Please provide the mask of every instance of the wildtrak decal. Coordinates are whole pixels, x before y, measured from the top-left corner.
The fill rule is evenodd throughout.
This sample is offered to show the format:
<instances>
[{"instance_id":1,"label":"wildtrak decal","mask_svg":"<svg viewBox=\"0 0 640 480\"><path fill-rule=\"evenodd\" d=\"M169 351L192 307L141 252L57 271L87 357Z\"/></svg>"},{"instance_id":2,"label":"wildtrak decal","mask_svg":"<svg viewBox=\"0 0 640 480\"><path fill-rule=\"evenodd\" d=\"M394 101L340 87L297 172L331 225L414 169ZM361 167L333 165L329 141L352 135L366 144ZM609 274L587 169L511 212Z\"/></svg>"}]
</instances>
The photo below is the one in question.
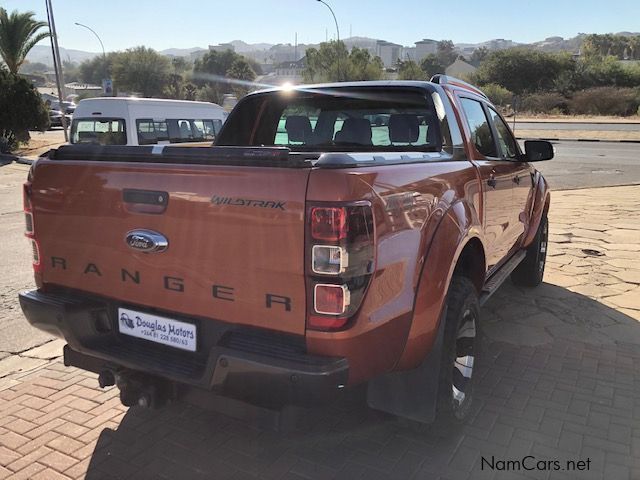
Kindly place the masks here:
<instances>
[{"instance_id":1,"label":"wildtrak decal","mask_svg":"<svg viewBox=\"0 0 640 480\"><path fill-rule=\"evenodd\" d=\"M213 195L210 200L212 204L217 205L243 206L250 207L285 210L286 202L265 200L259 200L240 198L228 197L224 197Z\"/></svg>"}]
</instances>

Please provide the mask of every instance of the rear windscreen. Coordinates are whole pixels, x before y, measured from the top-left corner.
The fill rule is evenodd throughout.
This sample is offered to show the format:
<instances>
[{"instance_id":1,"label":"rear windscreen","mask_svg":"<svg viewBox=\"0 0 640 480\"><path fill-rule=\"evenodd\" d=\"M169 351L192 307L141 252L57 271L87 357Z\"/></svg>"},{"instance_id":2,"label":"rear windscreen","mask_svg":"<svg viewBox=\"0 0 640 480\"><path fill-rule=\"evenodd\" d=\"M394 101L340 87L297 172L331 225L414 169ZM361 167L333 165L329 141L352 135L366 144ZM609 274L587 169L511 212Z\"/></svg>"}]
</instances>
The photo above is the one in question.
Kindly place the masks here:
<instances>
[{"instance_id":1,"label":"rear windscreen","mask_svg":"<svg viewBox=\"0 0 640 480\"><path fill-rule=\"evenodd\" d=\"M97 119L93 118L84 119L73 119L71 130L71 143L76 144L118 145L127 145L127 137L124 119L104 118Z\"/></svg>"},{"instance_id":2,"label":"rear windscreen","mask_svg":"<svg viewBox=\"0 0 640 480\"><path fill-rule=\"evenodd\" d=\"M234 122L241 124L251 117L256 123L252 129L245 125L245 131L250 133L242 138L236 138L237 144L288 147L293 150L326 149L345 149L354 148L364 150L388 149L396 147L404 149L435 149L441 146L439 123L431 98L420 92L408 91L392 91L378 89L369 91L365 90L306 94L301 92L288 96L282 93L262 96L259 102L245 103L237 108L249 118L244 119L232 114L226 127L231 129Z\"/></svg>"}]
</instances>

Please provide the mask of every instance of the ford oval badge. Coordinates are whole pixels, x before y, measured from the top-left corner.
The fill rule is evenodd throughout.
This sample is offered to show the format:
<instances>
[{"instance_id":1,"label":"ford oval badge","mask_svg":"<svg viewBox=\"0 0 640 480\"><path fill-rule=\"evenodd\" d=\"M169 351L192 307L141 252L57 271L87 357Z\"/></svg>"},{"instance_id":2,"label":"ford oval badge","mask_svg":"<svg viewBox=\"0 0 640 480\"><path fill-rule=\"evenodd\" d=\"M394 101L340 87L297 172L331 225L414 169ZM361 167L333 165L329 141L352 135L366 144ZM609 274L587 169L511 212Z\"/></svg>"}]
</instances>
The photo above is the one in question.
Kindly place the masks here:
<instances>
[{"instance_id":1,"label":"ford oval badge","mask_svg":"<svg viewBox=\"0 0 640 480\"><path fill-rule=\"evenodd\" d=\"M129 231L125 237L126 244L132 249L147 253L157 253L165 251L168 247L168 239L163 235L154 231L142 229Z\"/></svg>"}]
</instances>

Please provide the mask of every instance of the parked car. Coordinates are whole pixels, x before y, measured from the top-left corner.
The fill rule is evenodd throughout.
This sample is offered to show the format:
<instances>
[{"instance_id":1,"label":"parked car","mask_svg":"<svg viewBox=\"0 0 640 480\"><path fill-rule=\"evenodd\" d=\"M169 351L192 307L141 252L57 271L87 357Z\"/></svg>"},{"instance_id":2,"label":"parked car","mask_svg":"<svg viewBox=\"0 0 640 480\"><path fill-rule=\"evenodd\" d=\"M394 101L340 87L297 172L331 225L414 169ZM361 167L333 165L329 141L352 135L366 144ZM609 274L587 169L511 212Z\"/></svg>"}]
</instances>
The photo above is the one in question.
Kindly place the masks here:
<instances>
[{"instance_id":1,"label":"parked car","mask_svg":"<svg viewBox=\"0 0 640 480\"><path fill-rule=\"evenodd\" d=\"M112 97L81 99L75 112L71 128L71 144L127 145L180 144L188 143L192 144L211 145L227 116L223 108L216 104L205 102L136 98Z\"/></svg>"},{"instance_id":2,"label":"parked car","mask_svg":"<svg viewBox=\"0 0 640 480\"><path fill-rule=\"evenodd\" d=\"M248 95L232 111L213 148L184 148L69 145L54 150L34 164L24 189L27 232L33 246L36 290L20 293L20 304L29 323L66 339L64 363L98 373L101 386L118 384L124 405L162 405L166 399L214 392L265 405L322 402L342 389L367 382L369 406L420 422L431 422L436 414L459 420L469 415L479 355L480 306L509 278L518 285L533 287L542 282L545 265L550 199L546 181L531 163L554 157L550 142L527 141L523 153L502 116L479 89L451 77L437 76L430 82L355 82L262 91ZM389 117L377 127L368 119Z\"/></svg>"},{"instance_id":3,"label":"parked car","mask_svg":"<svg viewBox=\"0 0 640 480\"><path fill-rule=\"evenodd\" d=\"M71 125L71 119L76 107L75 103L63 101L62 105L57 100L52 102L48 102L49 113L50 127L62 127L62 117L64 116L66 120L66 125L69 126Z\"/></svg>"}]
</instances>

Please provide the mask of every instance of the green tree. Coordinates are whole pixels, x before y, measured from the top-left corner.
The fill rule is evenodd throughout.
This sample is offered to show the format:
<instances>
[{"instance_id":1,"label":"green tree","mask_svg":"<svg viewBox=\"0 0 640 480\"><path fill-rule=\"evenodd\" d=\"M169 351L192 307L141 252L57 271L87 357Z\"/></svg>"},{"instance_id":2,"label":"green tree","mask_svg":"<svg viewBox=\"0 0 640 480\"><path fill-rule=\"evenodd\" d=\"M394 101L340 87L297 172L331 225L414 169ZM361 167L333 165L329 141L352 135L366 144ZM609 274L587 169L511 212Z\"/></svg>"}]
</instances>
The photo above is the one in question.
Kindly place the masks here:
<instances>
[{"instance_id":1,"label":"green tree","mask_svg":"<svg viewBox=\"0 0 640 480\"><path fill-rule=\"evenodd\" d=\"M222 52L214 51L207 52L202 58L195 61L193 70L194 74L194 79L199 83L203 85L213 82L218 82L227 74L234 62L241 56L230 49Z\"/></svg>"},{"instance_id":2,"label":"green tree","mask_svg":"<svg viewBox=\"0 0 640 480\"><path fill-rule=\"evenodd\" d=\"M398 63L398 78L401 80L427 80L427 76L424 70L422 70L418 64L412 60L403 61L399 60Z\"/></svg>"},{"instance_id":3,"label":"green tree","mask_svg":"<svg viewBox=\"0 0 640 480\"><path fill-rule=\"evenodd\" d=\"M434 74L443 74L445 71L446 65L444 65L436 54L429 54L422 60L420 64L420 68L426 73L427 78L431 78Z\"/></svg>"},{"instance_id":4,"label":"green tree","mask_svg":"<svg viewBox=\"0 0 640 480\"><path fill-rule=\"evenodd\" d=\"M451 40L445 40L437 42L437 51L436 55L440 64L445 66L445 68L453 63L456 59L458 55L455 50L455 46Z\"/></svg>"},{"instance_id":5,"label":"green tree","mask_svg":"<svg viewBox=\"0 0 640 480\"><path fill-rule=\"evenodd\" d=\"M480 65L488 55L489 51L487 47L481 47L477 48L473 51L470 59L470 63L476 67Z\"/></svg>"},{"instance_id":6,"label":"green tree","mask_svg":"<svg viewBox=\"0 0 640 480\"><path fill-rule=\"evenodd\" d=\"M250 82L255 80L256 74L255 68L259 68L256 62L236 53L230 49L222 52L214 51L209 51L200 59L195 61L191 80L199 87L196 96L199 100L221 103L224 95L232 92L238 96L243 96L249 91L249 87L231 83L227 79L234 78Z\"/></svg>"},{"instance_id":7,"label":"green tree","mask_svg":"<svg viewBox=\"0 0 640 480\"><path fill-rule=\"evenodd\" d=\"M247 82L246 84L238 82L236 83L232 82L232 89L237 98L239 98L247 94L252 89L248 82L253 82L255 80L256 74L244 57L240 57L235 60L225 74L227 78L239 80L242 82Z\"/></svg>"},{"instance_id":8,"label":"green tree","mask_svg":"<svg viewBox=\"0 0 640 480\"><path fill-rule=\"evenodd\" d=\"M38 21L34 20L35 12L29 12L19 13L18 11L14 11L9 15L4 8L0 8L0 54L11 73L17 74L21 66L25 61L26 56L33 47L39 42L49 36L49 32L39 32L40 29L49 26L46 22Z\"/></svg>"},{"instance_id":9,"label":"green tree","mask_svg":"<svg viewBox=\"0 0 640 480\"><path fill-rule=\"evenodd\" d=\"M574 69L574 64L569 54L552 54L521 48L509 49L491 52L480 66L475 75L475 82L482 85L492 83L500 85L517 94L551 89L562 72Z\"/></svg>"},{"instance_id":10,"label":"green tree","mask_svg":"<svg viewBox=\"0 0 640 480\"><path fill-rule=\"evenodd\" d=\"M167 85L171 71L169 59L165 56L158 54L155 50L141 46L116 54L113 63L113 75L114 81L118 89L127 91L140 93L145 97L157 97L162 95L164 87Z\"/></svg>"},{"instance_id":11,"label":"green tree","mask_svg":"<svg viewBox=\"0 0 640 480\"><path fill-rule=\"evenodd\" d=\"M355 47L349 53L343 41L322 42L318 49L310 48L306 50L307 63L304 74L305 80L313 82L318 81L340 81L377 80L383 77L383 64L379 57L372 57L368 50Z\"/></svg>"},{"instance_id":12,"label":"green tree","mask_svg":"<svg viewBox=\"0 0 640 480\"><path fill-rule=\"evenodd\" d=\"M90 60L83 61L79 66L79 77L83 82L97 85L101 85L103 79L110 78L112 77L113 65L114 61L118 54L114 52L110 52L105 56L97 56Z\"/></svg>"},{"instance_id":13,"label":"green tree","mask_svg":"<svg viewBox=\"0 0 640 480\"><path fill-rule=\"evenodd\" d=\"M29 130L46 130L49 125L48 111L45 106L40 95L34 86L27 80L11 73L4 69L0 69L0 150L9 151L17 146L18 142L29 140Z\"/></svg>"}]
</instances>

